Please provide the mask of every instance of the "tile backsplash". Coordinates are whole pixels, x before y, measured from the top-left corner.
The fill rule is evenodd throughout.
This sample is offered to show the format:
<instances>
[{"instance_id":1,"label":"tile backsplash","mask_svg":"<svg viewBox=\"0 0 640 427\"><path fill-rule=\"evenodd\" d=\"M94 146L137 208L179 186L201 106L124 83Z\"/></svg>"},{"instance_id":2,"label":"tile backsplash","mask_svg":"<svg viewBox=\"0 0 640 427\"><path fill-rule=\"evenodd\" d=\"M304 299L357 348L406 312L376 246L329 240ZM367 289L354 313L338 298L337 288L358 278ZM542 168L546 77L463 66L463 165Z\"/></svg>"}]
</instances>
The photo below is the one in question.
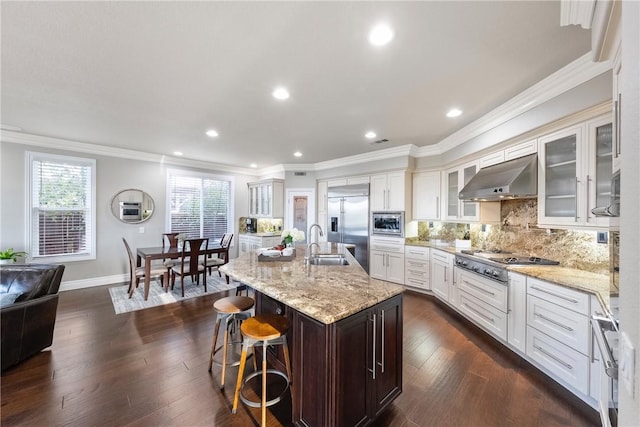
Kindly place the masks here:
<instances>
[{"instance_id":1,"label":"tile backsplash","mask_svg":"<svg viewBox=\"0 0 640 427\"><path fill-rule=\"evenodd\" d=\"M537 199L501 201L501 225L488 225L433 222L418 222L418 240L428 240L439 239L449 241L463 238L467 230L474 247L486 249L499 249L510 252L555 260L560 262L562 266L604 274L609 274L609 249L607 244L597 243L597 231L548 229L537 227Z\"/></svg>"}]
</instances>

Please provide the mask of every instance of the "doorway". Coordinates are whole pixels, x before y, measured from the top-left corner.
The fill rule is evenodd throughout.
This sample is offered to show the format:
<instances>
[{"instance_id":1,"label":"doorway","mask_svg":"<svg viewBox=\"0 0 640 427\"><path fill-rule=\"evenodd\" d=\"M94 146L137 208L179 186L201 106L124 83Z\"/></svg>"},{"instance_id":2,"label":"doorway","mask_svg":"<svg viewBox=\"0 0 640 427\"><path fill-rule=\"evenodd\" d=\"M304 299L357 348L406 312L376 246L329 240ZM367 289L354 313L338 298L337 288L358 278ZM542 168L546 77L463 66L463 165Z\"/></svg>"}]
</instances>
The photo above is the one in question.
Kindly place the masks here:
<instances>
[{"instance_id":1,"label":"doorway","mask_svg":"<svg viewBox=\"0 0 640 427\"><path fill-rule=\"evenodd\" d=\"M289 189L287 192L287 200L285 218L285 228L297 228L305 233L305 240L299 243L305 243L309 241L307 234L309 226L315 222L315 194L314 190L304 189Z\"/></svg>"}]
</instances>

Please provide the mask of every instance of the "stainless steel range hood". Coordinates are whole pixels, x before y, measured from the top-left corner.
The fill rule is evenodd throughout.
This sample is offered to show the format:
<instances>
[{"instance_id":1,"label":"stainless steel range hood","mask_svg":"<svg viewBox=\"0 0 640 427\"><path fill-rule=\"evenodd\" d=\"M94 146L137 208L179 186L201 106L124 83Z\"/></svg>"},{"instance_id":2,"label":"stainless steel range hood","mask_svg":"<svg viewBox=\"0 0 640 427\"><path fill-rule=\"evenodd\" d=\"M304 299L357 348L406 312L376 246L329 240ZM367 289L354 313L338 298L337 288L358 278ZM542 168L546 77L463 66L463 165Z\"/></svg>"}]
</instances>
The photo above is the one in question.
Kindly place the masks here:
<instances>
[{"instance_id":1,"label":"stainless steel range hood","mask_svg":"<svg viewBox=\"0 0 640 427\"><path fill-rule=\"evenodd\" d=\"M527 156L483 168L476 175L475 174L459 193L459 199L469 201L497 201L507 199L532 198L537 196L537 154L532 154Z\"/></svg>"}]
</instances>

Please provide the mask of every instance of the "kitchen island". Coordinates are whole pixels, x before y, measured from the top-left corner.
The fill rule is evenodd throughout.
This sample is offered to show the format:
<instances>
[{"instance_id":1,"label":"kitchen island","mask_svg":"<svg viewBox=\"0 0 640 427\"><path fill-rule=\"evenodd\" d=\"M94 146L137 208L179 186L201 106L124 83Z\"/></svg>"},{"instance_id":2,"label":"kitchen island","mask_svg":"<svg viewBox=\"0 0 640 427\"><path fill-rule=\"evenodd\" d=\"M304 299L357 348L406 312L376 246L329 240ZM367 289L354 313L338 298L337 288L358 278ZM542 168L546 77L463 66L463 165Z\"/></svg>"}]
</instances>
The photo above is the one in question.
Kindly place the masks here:
<instances>
[{"instance_id":1,"label":"kitchen island","mask_svg":"<svg viewBox=\"0 0 640 427\"><path fill-rule=\"evenodd\" d=\"M370 278L344 246L333 244L323 244L319 252L324 253L343 254L349 265L304 265L305 246L297 246L297 255L292 261L260 261L256 253L246 253L220 268L222 272L254 289L256 300L256 313L275 313L287 316L291 325L287 336L291 352L292 374L292 421L297 426L349 426L370 424L402 391L402 287L391 283ZM272 353L269 358L277 365L281 359L281 354Z\"/></svg>"}]
</instances>

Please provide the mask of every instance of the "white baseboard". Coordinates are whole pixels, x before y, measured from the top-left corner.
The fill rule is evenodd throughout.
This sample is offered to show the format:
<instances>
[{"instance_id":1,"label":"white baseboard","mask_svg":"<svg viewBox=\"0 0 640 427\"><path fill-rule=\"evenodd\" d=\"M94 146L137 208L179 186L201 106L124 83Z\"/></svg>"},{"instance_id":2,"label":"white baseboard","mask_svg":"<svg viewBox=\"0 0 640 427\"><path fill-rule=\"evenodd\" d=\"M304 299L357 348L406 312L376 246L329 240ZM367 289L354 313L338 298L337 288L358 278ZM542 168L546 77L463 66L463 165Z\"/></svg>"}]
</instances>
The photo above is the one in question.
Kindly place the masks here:
<instances>
[{"instance_id":1,"label":"white baseboard","mask_svg":"<svg viewBox=\"0 0 640 427\"><path fill-rule=\"evenodd\" d=\"M65 291L74 290L99 286L121 283L127 283L129 280L129 274L122 274L120 275L116 275L92 278L88 279L83 279L71 281L66 281L62 282L59 290L60 292Z\"/></svg>"}]
</instances>

